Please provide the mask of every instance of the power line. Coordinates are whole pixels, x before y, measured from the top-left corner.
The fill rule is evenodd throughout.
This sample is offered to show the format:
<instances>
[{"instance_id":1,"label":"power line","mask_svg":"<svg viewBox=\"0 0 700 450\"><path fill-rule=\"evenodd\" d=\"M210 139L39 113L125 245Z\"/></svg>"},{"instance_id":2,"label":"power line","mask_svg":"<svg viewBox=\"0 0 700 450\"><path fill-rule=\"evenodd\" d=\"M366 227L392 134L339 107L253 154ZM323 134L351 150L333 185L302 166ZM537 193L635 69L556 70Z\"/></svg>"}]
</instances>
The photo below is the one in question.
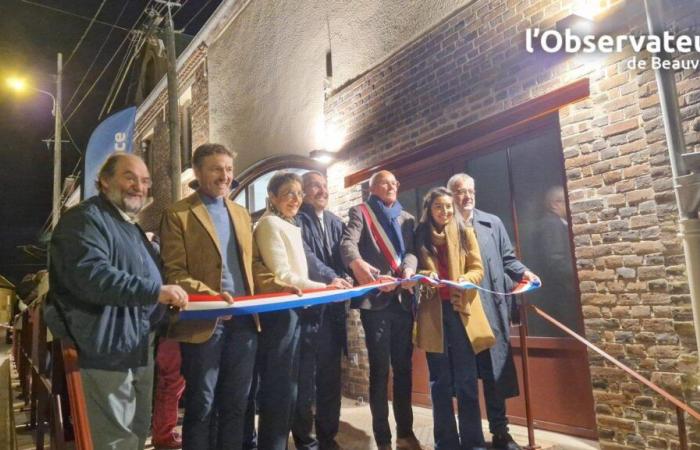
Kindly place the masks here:
<instances>
[{"instance_id":1,"label":"power line","mask_svg":"<svg viewBox=\"0 0 700 450\"><path fill-rule=\"evenodd\" d=\"M20 0L24 3L47 9L56 12L89 21L93 19L87 17L68 11L29 0ZM103 22L105 21L95 20L95 24L96 23L114 28L125 31L130 31L130 30L121 26L111 23ZM124 1L125 5L129 2Z\"/></svg>"},{"instance_id":2,"label":"power line","mask_svg":"<svg viewBox=\"0 0 700 450\"><path fill-rule=\"evenodd\" d=\"M196 12L184 26L180 28L180 32L184 32L191 22L195 20L206 8L211 2L213 0L207 0L205 4ZM180 11L179 9L178 12Z\"/></svg>"},{"instance_id":3,"label":"power line","mask_svg":"<svg viewBox=\"0 0 700 450\"><path fill-rule=\"evenodd\" d=\"M95 55L88 68L83 75L78 85L75 89L71 97L65 107L66 111L69 108L86 79L88 74L96 63L99 56L108 42L111 36L113 29L110 29L106 37ZM121 10L117 18L117 22L121 18L126 9L128 2L125 1Z\"/></svg>"},{"instance_id":4,"label":"power line","mask_svg":"<svg viewBox=\"0 0 700 450\"><path fill-rule=\"evenodd\" d=\"M89 96L95 87L107 70L113 61L119 53L126 42L130 35L129 33L122 41L112 56L102 69L98 76L88 89L88 90L84 95L65 120L66 123L72 118L88 96ZM144 8L141 13L132 27L131 31L134 31L139 21L145 12L148 4ZM151 0L149 0L150 4Z\"/></svg>"},{"instance_id":5,"label":"power line","mask_svg":"<svg viewBox=\"0 0 700 450\"><path fill-rule=\"evenodd\" d=\"M85 29L79 40L71 52L63 66L64 70L80 46L95 22L99 14L106 3L106 0L102 0L102 2L97 10L94 15L92 19Z\"/></svg>"}]
</instances>

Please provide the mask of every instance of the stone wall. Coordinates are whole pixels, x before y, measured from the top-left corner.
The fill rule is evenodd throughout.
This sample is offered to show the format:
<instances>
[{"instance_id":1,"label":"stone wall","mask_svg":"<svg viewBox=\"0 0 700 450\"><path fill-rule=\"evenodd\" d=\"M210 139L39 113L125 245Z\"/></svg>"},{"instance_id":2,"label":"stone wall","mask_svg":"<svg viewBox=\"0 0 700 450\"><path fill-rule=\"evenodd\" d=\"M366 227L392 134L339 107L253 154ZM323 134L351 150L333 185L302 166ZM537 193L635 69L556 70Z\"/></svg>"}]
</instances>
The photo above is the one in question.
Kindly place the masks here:
<instances>
[{"instance_id":1,"label":"stone wall","mask_svg":"<svg viewBox=\"0 0 700 450\"><path fill-rule=\"evenodd\" d=\"M358 186L345 191L342 177L398 154L420 148L442 136L583 78L590 79L590 97L559 110L562 142L586 336L609 353L697 408L699 404L696 349L683 255L662 120L653 72L627 69L632 52L592 57L528 54L524 49L526 27L550 28L573 11L574 1L551 1L481 0L468 5L367 73L332 94L326 101L326 121L346 131L345 160L329 168L330 189L336 201L333 208L342 215L361 198ZM589 356L599 436L603 448L647 447L676 448L678 444L674 410L657 395L641 386L592 352ZM688 151L700 148L700 72L688 70L677 73L679 97ZM344 392L352 397L367 396L366 354L359 319L351 315L350 353L358 355L358 364L347 363ZM676 33L700 34L699 16L692 1L666 1ZM630 23L626 16L619 16L620 33L647 30L642 15ZM690 432L694 448L700 447L700 435ZM609 7L626 2L599 2ZM688 422L696 431L698 423Z\"/></svg>"}]
</instances>

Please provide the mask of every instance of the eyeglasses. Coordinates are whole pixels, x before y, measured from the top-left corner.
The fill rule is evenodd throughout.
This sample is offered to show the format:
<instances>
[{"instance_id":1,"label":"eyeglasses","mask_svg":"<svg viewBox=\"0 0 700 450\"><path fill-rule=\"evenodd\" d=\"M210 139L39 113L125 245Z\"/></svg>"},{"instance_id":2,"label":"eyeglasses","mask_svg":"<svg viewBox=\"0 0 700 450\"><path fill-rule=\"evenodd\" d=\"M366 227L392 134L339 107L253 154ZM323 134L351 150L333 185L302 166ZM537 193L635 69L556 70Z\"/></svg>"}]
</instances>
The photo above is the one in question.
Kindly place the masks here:
<instances>
[{"instance_id":1,"label":"eyeglasses","mask_svg":"<svg viewBox=\"0 0 700 450\"><path fill-rule=\"evenodd\" d=\"M398 189L400 185L400 182L395 180L396 181L381 181L377 183L377 185L385 187L394 187Z\"/></svg>"},{"instance_id":2,"label":"eyeglasses","mask_svg":"<svg viewBox=\"0 0 700 450\"><path fill-rule=\"evenodd\" d=\"M140 178L133 174L127 174L122 177L130 184L134 185L139 183L144 186L148 188L152 188L152 180L149 178Z\"/></svg>"},{"instance_id":3,"label":"eyeglasses","mask_svg":"<svg viewBox=\"0 0 700 450\"><path fill-rule=\"evenodd\" d=\"M461 196L467 195L474 196L476 192L474 189L463 189L465 188L454 191L455 195L463 195Z\"/></svg>"},{"instance_id":4,"label":"eyeglasses","mask_svg":"<svg viewBox=\"0 0 700 450\"><path fill-rule=\"evenodd\" d=\"M303 191L286 191L288 192L283 192L279 194L279 198L284 198L290 200L295 198L302 199L304 195Z\"/></svg>"}]
</instances>

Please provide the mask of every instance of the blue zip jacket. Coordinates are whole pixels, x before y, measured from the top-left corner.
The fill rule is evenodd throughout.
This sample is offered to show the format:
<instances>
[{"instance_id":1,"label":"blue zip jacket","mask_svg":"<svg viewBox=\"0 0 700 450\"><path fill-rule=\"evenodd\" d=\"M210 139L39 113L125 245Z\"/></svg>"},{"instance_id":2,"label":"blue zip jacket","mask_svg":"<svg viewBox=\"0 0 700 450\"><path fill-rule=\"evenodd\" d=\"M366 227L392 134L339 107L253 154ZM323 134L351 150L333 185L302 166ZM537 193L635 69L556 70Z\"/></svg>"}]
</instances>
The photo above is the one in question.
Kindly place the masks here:
<instances>
[{"instance_id":1,"label":"blue zip jacket","mask_svg":"<svg viewBox=\"0 0 700 450\"><path fill-rule=\"evenodd\" d=\"M149 335L163 311L157 301L162 282L160 259L140 228L124 219L113 205L100 194L81 203L64 214L53 232L50 247L50 262L49 266L50 286L49 299L45 309L46 322L55 337L71 337L78 350L80 367L107 370L124 370L147 365L149 348Z\"/></svg>"}]
</instances>

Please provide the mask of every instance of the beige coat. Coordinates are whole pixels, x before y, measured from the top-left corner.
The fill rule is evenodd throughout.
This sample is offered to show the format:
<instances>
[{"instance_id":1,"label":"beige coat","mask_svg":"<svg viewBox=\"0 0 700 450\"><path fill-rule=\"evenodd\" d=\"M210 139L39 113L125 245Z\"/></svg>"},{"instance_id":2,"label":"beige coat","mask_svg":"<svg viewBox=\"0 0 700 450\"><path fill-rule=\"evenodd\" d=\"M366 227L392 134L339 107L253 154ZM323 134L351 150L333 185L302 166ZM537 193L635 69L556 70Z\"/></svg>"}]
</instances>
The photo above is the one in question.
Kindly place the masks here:
<instances>
[{"instance_id":1,"label":"beige coat","mask_svg":"<svg viewBox=\"0 0 700 450\"><path fill-rule=\"evenodd\" d=\"M196 192L169 207L164 213L161 224L160 234L161 242L161 254L164 264L166 282L180 285L190 294L218 295L221 289L222 269L222 257L216 229L205 206ZM251 219L247 210L226 198L225 202L234 227L239 253L239 261L248 294L254 294L254 287L252 266L253 254L253 243ZM208 319L179 321L172 324L168 331L168 337L182 342L195 343L203 343L211 337L218 319ZM258 283L273 283L273 279L261 277ZM269 288L270 292L281 288Z\"/></svg>"},{"instance_id":2,"label":"beige coat","mask_svg":"<svg viewBox=\"0 0 700 450\"><path fill-rule=\"evenodd\" d=\"M447 248L449 279L454 280L462 279L478 285L483 277L483 267L475 234L472 228L467 228L465 232L470 251L467 255L460 246L459 231L455 222L450 222L445 228ZM427 295L422 295L418 308L414 341L418 347L428 352L442 353L444 349L442 302L439 295L438 289L421 287ZM480 301L478 290L460 290L450 288L451 301L455 311L459 313L466 332L472 342L475 354L493 345L493 340L483 335L491 332L490 328L484 329L485 316ZM428 253L425 248L417 249L419 274L429 275L438 272L437 258Z\"/></svg>"}]
</instances>

